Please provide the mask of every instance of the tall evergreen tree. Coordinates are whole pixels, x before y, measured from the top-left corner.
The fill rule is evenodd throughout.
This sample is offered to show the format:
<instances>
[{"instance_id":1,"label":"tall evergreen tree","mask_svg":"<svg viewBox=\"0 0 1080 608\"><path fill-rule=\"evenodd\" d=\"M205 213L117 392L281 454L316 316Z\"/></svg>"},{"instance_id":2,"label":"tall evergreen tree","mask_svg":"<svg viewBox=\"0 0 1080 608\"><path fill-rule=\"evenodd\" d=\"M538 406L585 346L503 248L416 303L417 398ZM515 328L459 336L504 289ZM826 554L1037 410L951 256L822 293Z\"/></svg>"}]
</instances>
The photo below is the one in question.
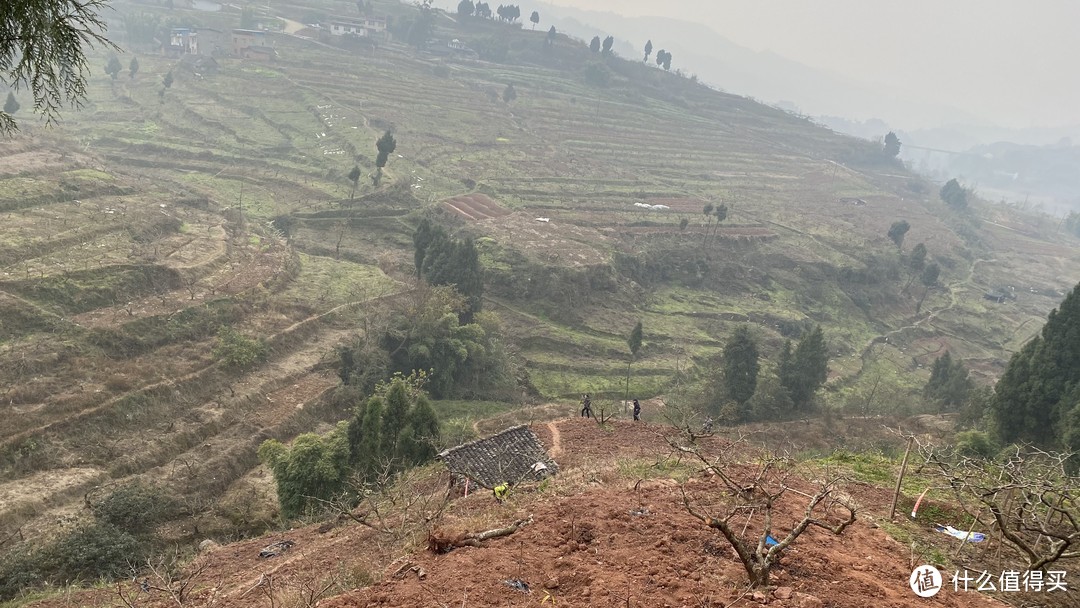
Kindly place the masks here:
<instances>
[{"instance_id":1,"label":"tall evergreen tree","mask_svg":"<svg viewBox=\"0 0 1080 608\"><path fill-rule=\"evenodd\" d=\"M957 409L966 402L970 392L974 387L968 375L968 371L960 359L953 359L947 351L934 361L929 379L923 390L924 397L935 400L940 404L942 409L949 410Z\"/></svg>"},{"instance_id":2,"label":"tall evergreen tree","mask_svg":"<svg viewBox=\"0 0 1080 608\"><path fill-rule=\"evenodd\" d=\"M381 447L384 455L393 458L397 461L401 456L398 447L398 439L408 423L410 400L404 381L399 378L392 382L384 397L384 406L380 436Z\"/></svg>"},{"instance_id":3,"label":"tall evergreen tree","mask_svg":"<svg viewBox=\"0 0 1080 608\"><path fill-rule=\"evenodd\" d=\"M757 381L759 370L759 356L757 344L746 325L738 327L726 344L723 354L723 366L724 381L729 397L739 404L740 408L744 408L747 402L752 398L757 385Z\"/></svg>"},{"instance_id":4,"label":"tall evergreen tree","mask_svg":"<svg viewBox=\"0 0 1080 608\"><path fill-rule=\"evenodd\" d=\"M807 410L811 406L814 393L826 382L828 371L828 356L827 347L821 327L817 325L814 329L804 335L790 355L781 354L781 365L780 369L781 381L789 393L796 409ZM785 350L789 350L791 345L785 345Z\"/></svg>"},{"instance_id":5,"label":"tall evergreen tree","mask_svg":"<svg viewBox=\"0 0 1080 608\"><path fill-rule=\"evenodd\" d=\"M611 54L614 41L614 37L609 35L603 40L602 45L602 53L606 55Z\"/></svg>"},{"instance_id":6,"label":"tall evergreen tree","mask_svg":"<svg viewBox=\"0 0 1080 608\"><path fill-rule=\"evenodd\" d=\"M917 304L916 310L916 314L919 314L922 305L928 294L930 288L936 284L940 275L940 267L935 263L931 263L924 268L919 280L924 286L924 292Z\"/></svg>"},{"instance_id":7,"label":"tall evergreen tree","mask_svg":"<svg viewBox=\"0 0 1080 608\"><path fill-rule=\"evenodd\" d=\"M421 272L427 249L434 237L435 231L442 231L441 227L434 226L426 217L420 221L414 233L413 237L414 249L414 263L417 277L421 277Z\"/></svg>"},{"instance_id":8,"label":"tall evergreen tree","mask_svg":"<svg viewBox=\"0 0 1080 608\"><path fill-rule=\"evenodd\" d=\"M1038 335L1027 342L1012 358L995 388L995 396L991 405L991 413L999 434L1005 442L1026 441L1046 448L1075 450L1080 447L1080 432L1080 354L1080 284L1066 296L1059 307L1049 313L1047 321Z\"/></svg>"},{"instance_id":9,"label":"tall evergreen tree","mask_svg":"<svg viewBox=\"0 0 1080 608\"><path fill-rule=\"evenodd\" d=\"M357 471L365 478L371 478L380 471L383 463L383 452L380 432L382 428L383 400L376 396L369 399L362 420L360 433L361 439L357 450L359 454L356 467Z\"/></svg>"},{"instance_id":10,"label":"tall evergreen tree","mask_svg":"<svg viewBox=\"0 0 1080 608\"><path fill-rule=\"evenodd\" d=\"M644 61L647 62L651 54L653 49L653 45L650 38L646 43L644 49Z\"/></svg>"},{"instance_id":11,"label":"tall evergreen tree","mask_svg":"<svg viewBox=\"0 0 1080 608\"><path fill-rule=\"evenodd\" d=\"M4 105L3 110L6 114L11 115L15 114L19 109L20 105L14 96L13 92L9 92Z\"/></svg>"},{"instance_id":12,"label":"tall evergreen tree","mask_svg":"<svg viewBox=\"0 0 1080 608\"><path fill-rule=\"evenodd\" d=\"M910 228L910 224L905 220L901 220L893 223L890 227L887 234L897 247L902 250L903 242L906 235Z\"/></svg>"},{"instance_id":13,"label":"tall evergreen tree","mask_svg":"<svg viewBox=\"0 0 1080 608\"><path fill-rule=\"evenodd\" d=\"M913 248L909 256L908 265L912 273L910 278L903 291L907 290L915 279L924 270L926 263L927 249L924 243L918 243Z\"/></svg>"},{"instance_id":14,"label":"tall evergreen tree","mask_svg":"<svg viewBox=\"0 0 1080 608\"><path fill-rule=\"evenodd\" d=\"M416 465L425 463L433 459L436 454L436 445L440 435L439 421L435 412L426 396L420 395L416 400L410 412L408 425L404 432L407 438L399 443L403 457L409 464Z\"/></svg>"},{"instance_id":15,"label":"tall evergreen tree","mask_svg":"<svg viewBox=\"0 0 1080 608\"><path fill-rule=\"evenodd\" d=\"M894 132L890 131L884 138L884 153L890 158L894 158L899 155L901 147L901 142Z\"/></svg>"},{"instance_id":16,"label":"tall evergreen tree","mask_svg":"<svg viewBox=\"0 0 1080 608\"><path fill-rule=\"evenodd\" d=\"M624 406L629 397L629 390L630 368L633 361L636 357L642 345L643 335L643 329L642 322L638 321L632 330L628 338L627 343L630 353L630 357L628 361L626 381L626 391L624 397Z\"/></svg>"},{"instance_id":17,"label":"tall evergreen tree","mask_svg":"<svg viewBox=\"0 0 1080 608\"><path fill-rule=\"evenodd\" d=\"M601 40L599 36L594 36L589 45L590 49L593 53L598 53L601 48Z\"/></svg>"}]
</instances>

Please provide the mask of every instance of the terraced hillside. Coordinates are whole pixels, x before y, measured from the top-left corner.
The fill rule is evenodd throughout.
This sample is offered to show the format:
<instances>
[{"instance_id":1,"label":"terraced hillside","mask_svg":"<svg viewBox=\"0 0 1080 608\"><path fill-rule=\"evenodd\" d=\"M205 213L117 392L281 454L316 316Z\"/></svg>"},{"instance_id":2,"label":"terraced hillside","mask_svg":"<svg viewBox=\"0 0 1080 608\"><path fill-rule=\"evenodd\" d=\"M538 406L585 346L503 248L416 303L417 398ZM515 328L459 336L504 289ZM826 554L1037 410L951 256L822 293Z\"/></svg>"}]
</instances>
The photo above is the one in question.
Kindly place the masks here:
<instances>
[{"instance_id":1,"label":"terraced hillside","mask_svg":"<svg viewBox=\"0 0 1080 608\"><path fill-rule=\"evenodd\" d=\"M502 316L507 337L543 395L621 394L627 362L626 334L639 318L645 326L645 345L634 367L633 391L643 395L663 392L676 372L699 371L738 323L753 323L769 358L786 338L817 322L827 329L836 404L887 373L901 389L919 385L927 362L947 348L991 378L1076 280L1077 248L1050 220L988 205L964 215L947 210L929 186L896 166L876 161L874 147L830 132L805 120L634 62L592 57L580 43L496 23L456 22L441 15L433 36L507 43L508 62L445 59L396 42L353 48L287 34L270 34L278 60L266 63L223 56L201 63L136 50L141 70L132 78L94 75L87 107L51 131L28 124L0 158L0 388L6 423L0 427L0 527L30 533L79 509L85 493L139 475L163 482L193 499L182 537L256 524L242 506L266 503L266 482L253 473L257 444L267 437L289 437L345 414L323 396L339 382L331 367L336 344L356 338L365 317L389 298L408 298L412 274L412 231L424 215L476 240L486 270L487 308ZM898 218L911 222L907 245L924 241L944 275L916 314L921 285L904 290L908 272L885 230ZM247 369L229 369L212 353L223 324L266 344L266 358ZM272 12L296 21L313 9L330 15L356 11L355 2L311 1L273 6ZM373 186L375 139L392 128L399 143L379 187ZM208 24L206 13L138 4L135 8L183 24ZM718 229L700 213L704 204L727 204L730 214ZM984 291L1012 286L1017 298L999 306L982 299ZM372 10L403 18L414 8L375 1ZM239 13L213 14L217 28L239 25ZM589 64L609 75L606 87L589 83ZM364 172L354 198L348 172L356 164ZM499 97L509 83L518 93L509 104Z\"/></svg>"}]
</instances>

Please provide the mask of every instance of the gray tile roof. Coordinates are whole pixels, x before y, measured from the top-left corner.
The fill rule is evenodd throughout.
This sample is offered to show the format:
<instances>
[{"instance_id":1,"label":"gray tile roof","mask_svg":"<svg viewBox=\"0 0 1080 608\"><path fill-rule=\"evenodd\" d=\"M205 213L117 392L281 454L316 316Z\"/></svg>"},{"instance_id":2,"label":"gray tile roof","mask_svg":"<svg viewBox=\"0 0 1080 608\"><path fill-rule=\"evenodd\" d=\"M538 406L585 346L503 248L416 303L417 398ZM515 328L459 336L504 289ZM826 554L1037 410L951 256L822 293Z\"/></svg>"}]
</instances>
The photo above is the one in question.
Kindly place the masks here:
<instances>
[{"instance_id":1,"label":"gray tile roof","mask_svg":"<svg viewBox=\"0 0 1080 608\"><path fill-rule=\"evenodd\" d=\"M438 456L455 476L468 478L484 487L491 488L503 482L518 483L525 480L537 480L557 472L558 466L547 454L545 448L536 435L525 425L519 425L505 430L495 435L442 451ZM547 470L534 470L536 463L542 463Z\"/></svg>"}]
</instances>

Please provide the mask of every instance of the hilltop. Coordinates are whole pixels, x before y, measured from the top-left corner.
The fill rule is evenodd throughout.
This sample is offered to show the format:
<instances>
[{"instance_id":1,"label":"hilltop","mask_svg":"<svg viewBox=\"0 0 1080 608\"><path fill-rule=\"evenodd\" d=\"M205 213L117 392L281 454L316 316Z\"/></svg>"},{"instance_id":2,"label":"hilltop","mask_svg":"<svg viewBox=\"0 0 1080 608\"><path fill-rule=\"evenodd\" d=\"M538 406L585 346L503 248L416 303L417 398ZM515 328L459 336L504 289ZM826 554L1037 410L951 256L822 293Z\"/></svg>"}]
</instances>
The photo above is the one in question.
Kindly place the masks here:
<instances>
[{"instance_id":1,"label":"hilltop","mask_svg":"<svg viewBox=\"0 0 1080 608\"><path fill-rule=\"evenodd\" d=\"M307 35L306 30L268 33L277 60L265 62L231 56L170 57L136 39L123 14L155 15L162 26L239 26L241 15L118 3L120 40L139 60L139 73L93 77L86 107L53 130L26 125L0 161L0 387L0 537L38 542L89 517L84 507L131 480L153 481L183 500L166 538L181 544L256 535L279 524L272 484L255 451L266 438L288 439L348 417L361 396L341 389L339 347L377 338L384 312L410 306L417 291L412 234L423 217L475 242L485 274L485 310L498 314L497 333L518 381L486 399L436 403L451 442L477 434L487 417L533 402L591 393L610 410L626 389L627 333L641 319L646 342L633 366L632 391L649 396L700 385L725 339L739 324L752 324L766 360L775 358L784 340L820 323L830 344L830 381L822 400L830 412L899 413L920 406L917 394L935 357L946 350L963 359L982 383L992 381L1076 280L1077 243L1048 218L982 202L959 214L938 199L936 186L881 158L877 146L840 135L794 115L706 87L657 67L593 54L577 40L493 22L437 15L431 47L456 39L477 49L479 58L455 58L406 46L398 34L375 46ZM921 285L904 291L910 273L885 231L900 218L911 224L904 250L922 241L943 272L918 313ZM311 1L272 8L294 24L356 14L356 3ZM399 144L375 186L375 141L391 128ZM416 9L390 2L372 2L373 10L403 23ZM730 214L719 227L702 216L703 205L726 203ZM993 289L1016 297L999 304L982 298ZM355 189L347 176L354 165L364 172ZM260 21L282 23L259 7Z\"/></svg>"}]
</instances>

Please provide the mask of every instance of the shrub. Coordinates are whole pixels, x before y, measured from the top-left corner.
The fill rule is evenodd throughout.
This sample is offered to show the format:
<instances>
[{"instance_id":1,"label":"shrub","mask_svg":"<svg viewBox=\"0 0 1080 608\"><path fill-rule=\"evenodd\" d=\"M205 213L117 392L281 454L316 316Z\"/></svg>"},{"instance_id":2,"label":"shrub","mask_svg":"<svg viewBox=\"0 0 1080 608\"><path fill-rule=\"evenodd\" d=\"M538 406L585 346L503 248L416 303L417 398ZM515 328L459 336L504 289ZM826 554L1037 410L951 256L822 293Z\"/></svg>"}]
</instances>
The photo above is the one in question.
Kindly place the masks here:
<instances>
[{"instance_id":1,"label":"shrub","mask_svg":"<svg viewBox=\"0 0 1080 608\"><path fill-rule=\"evenodd\" d=\"M91 510L100 523L112 525L128 533L137 535L150 532L152 527L164 521L174 513L176 505L172 497L168 496L162 488L136 482L119 488L93 506Z\"/></svg>"},{"instance_id":2,"label":"shrub","mask_svg":"<svg viewBox=\"0 0 1080 608\"><path fill-rule=\"evenodd\" d=\"M955 437L955 444L958 451L965 456L989 459L993 457L997 451L997 447L986 432L974 430L958 432Z\"/></svg>"},{"instance_id":3,"label":"shrub","mask_svg":"<svg viewBox=\"0 0 1080 608\"><path fill-rule=\"evenodd\" d=\"M64 536L41 551L39 562L47 580L59 581L68 580L88 581L103 578L117 578L130 574L130 564L138 564L147 558L146 544L124 531L108 523L99 522L85 525Z\"/></svg>"},{"instance_id":4,"label":"shrub","mask_svg":"<svg viewBox=\"0 0 1080 608\"><path fill-rule=\"evenodd\" d=\"M259 340L246 337L230 327L221 326L217 335L217 344L213 350L213 356L222 362L227 367L240 369L247 368L264 359L266 355L266 345Z\"/></svg>"}]
</instances>

